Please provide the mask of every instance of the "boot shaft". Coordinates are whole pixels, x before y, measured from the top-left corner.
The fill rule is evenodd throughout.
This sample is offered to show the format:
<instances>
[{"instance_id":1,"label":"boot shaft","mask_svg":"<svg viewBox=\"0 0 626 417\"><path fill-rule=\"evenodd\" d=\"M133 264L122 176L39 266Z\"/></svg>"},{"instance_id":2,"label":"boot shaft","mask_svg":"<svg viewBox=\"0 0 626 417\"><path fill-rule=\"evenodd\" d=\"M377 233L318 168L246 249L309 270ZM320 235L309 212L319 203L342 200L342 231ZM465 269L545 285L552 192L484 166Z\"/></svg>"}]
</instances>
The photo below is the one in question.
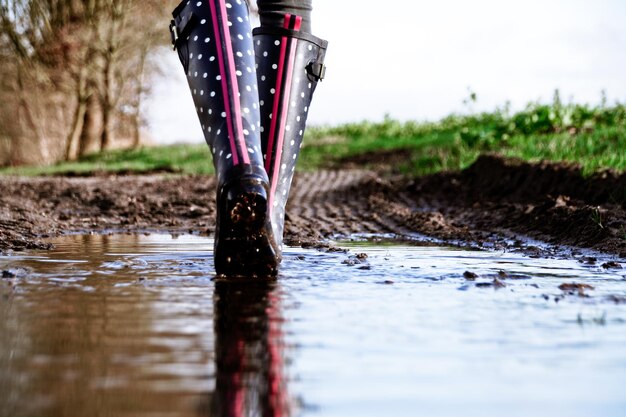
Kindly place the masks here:
<instances>
[{"instance_id":1,"label":"boot shaft","mask_svg":"<svg viewBox=\"0 0 626 417\"><path fill-rule=\"evenodd\" d=\"M265 168L270 179L270 210L275 228L275 234L278 240L282 238L285 207L303 138L309 108L318 82L324 77L325 69L323 64L327 42L300 30L300 17L293 15L285 15L283 28L261 27L254 30L254 43L257 65L257 76L259 88L259 102L261 118L261 138Z\"/></svg>"},{"instance_id":2,"label":"boot shaft","mask_svg":"<svg viewBox=\"0 0 626 417\"><path fill-rule=\"evenodd\" d=\"M217 176L222 181L226 171L240 164L263 165L260 141L260 119L254 53L247 5L244 0L234 0L228 3L224 0L214 0L188 1L184 0L173 12L174 18L170 26L174 46L184 68L205 139L212 153Z\"/></svg>"}]
</instances>

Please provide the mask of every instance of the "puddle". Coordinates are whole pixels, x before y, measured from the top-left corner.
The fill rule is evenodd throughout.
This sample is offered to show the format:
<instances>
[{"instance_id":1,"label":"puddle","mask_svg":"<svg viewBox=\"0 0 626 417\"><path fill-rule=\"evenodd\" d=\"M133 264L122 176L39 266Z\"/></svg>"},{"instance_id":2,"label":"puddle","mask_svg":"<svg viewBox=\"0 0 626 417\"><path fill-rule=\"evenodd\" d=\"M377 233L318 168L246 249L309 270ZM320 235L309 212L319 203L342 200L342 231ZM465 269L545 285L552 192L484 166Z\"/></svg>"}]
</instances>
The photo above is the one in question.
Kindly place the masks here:
<instances>
[{"instance_id":1,"label":"puddle","mask_svg":"<svg viewBox=\"0 0 626 417\"><path fill-rule=\"evenodd\" d=\"M279 281L275 283L213 282L212 241L201 237L152 235L90 235L55 238L56 250L0 257L0 269L6 271L0 281L0 411L1 416L284 416L288 415L337 416L490 416L625 416L626 412L626 269L609 269L572 260L533 259L510 253L467 251L451 248L347 243L350 253L323 253L313 250L287 249ZM595 289L558 289L562 283L587 283Z\"/></svg>"}]
</instances>

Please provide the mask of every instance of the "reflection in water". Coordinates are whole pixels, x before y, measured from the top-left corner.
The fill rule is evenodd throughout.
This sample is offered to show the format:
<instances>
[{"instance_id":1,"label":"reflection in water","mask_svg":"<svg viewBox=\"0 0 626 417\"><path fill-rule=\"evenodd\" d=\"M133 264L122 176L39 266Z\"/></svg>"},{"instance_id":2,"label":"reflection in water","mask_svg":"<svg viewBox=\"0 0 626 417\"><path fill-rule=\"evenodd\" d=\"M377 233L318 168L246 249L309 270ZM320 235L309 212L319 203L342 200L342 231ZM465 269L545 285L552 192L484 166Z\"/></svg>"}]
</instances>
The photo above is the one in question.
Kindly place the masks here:
<instances>
[{"instance_id":1,"label":"reflection in water","mask_svg":"<svg viewBox=\"0 0 626 417\"><path fill-rule=\"evenodd\" d=\"M286 381L283 375L283 341L281 326L280 306L275 283L264 282L219 281L215 285L215 324L216 386L211 415L237 417L252 415L271 416L276 417L290 415L289 410Z\"/></svg>"},{"instance_id":2,"label":"reflection in water","mask_svg":"<svg viewBox=\"0 0 626 417\"><path fill-rule=\"evenodd\" d=\"M219 417L313 415L329 417L360 416L513 416L624 417L626 406L623 390L626 374L626 269L608 268L575 259L528 258L512 252L463 251L452 248L404 246L353 246L350 254L287 248L278 282L213 282L212 241L194 236L67 236L56 241L56 250L0 257L0 270L26 268L25 272L0 279L0 417L102 417ZM595 287L583 292L561 290L560 285L579 281ZM474 272L478 277L468 280L464 271ZM353 255L365 251L368 258Z\"/></svg>"},{"instance_id":3,"label":"reflection in water","mask_svg":"<svg viewBox=\"0 0 626 417\"><path fill-rule=\"evenodd\" d=\"M122 295L104 282L99 282L70 267L65 276L56 281L45 281L19 286L11 299L8 310L3 312L3 320L13 331L9 334L3 333L12 345L8 374L1 375L8 385L15 380L21 381L19 391L7 398L11 416L32 415L66 416L87 415L102 415L108 410L132 410L147 396L157 397L156 393L150 394L145 369L142 365L142 358L169 353L149 343L152 314L150 303L135 302L141 296L131 288ZM59 265L51 265L56 270Z\"/></svg>"},{"instance_id":4,"label":"reflection in water","mask_svg":"<svg viewBox=\"0 0 626 417\"><path fill-rule=\"evenodd\" d=\"M148 236L73 236L51 253L20 258L19 266L32 270L24 276L0 283L0 416L162 416L288 416L289 410L284 373L280 302L276 282L213 282L210 252L198 251L200 239L184 238L164 246L151 244ZM0 269L16 267L17 262L0 264Z\"/></svg>"}]
</instances>

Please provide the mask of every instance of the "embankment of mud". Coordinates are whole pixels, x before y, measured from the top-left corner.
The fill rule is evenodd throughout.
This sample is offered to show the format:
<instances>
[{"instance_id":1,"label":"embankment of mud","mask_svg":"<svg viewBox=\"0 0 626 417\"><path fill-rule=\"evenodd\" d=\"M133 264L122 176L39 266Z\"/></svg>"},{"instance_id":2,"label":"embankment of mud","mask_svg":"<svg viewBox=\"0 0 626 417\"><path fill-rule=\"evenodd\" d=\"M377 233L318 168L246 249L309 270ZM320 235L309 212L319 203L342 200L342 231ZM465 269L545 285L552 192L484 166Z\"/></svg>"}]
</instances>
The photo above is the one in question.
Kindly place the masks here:
<instances>
[{"instance_id":1,"label":"embankment of mud","mask_svg":"<svg viewBox=\"0 0 626 417\"><path fill-rule=\"evenodd\" d=\"M328 170L298 174L292 188L286 224L286 242L306 246L324 246L328 236L355 234L391 234L401 239L418 233L444 242L473 246L522 248L527 251L539 250L520 237L530 237L553 244L587 248L626 257L626 175L606 171L585 179L576 165L545 163L535 164L492 156L482 156L472 166L461 172L443 173L417 178L385 175L371 169ZM101 175L89 177L5 177L0 180L0 251L47 248L43 238L66 233L141 232L150 231L159 232L211 234L214 227L215 207L214 197L216 184L213 177L197 176L131 175Z\"/></svg>"}]
</instances>

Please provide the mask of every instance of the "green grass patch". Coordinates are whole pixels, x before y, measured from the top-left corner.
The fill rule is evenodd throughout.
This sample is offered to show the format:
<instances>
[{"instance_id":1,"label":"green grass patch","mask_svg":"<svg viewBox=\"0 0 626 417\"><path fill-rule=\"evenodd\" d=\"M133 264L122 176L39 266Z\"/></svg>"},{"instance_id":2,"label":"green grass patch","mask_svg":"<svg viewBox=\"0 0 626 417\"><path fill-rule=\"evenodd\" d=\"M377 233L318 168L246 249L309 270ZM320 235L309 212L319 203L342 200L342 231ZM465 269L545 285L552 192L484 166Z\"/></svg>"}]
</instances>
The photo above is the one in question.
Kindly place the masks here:
<instances>
[{"instance_id":1,"label":"green grass patch","mask_svg":"<svg viewBox=\"0 0 626 417\"><path fill-rule=\"evenodd\" d=\"M608 168L620 171L626 170L626 106L620 103L608 107L605 102L596 106L561 103L557 92L552 104L531 103L522 111L511 113L507 107L490 112L466 115L452 115L436 122L400 122L387 117L381 122L366 121L327 127L313 127L308 129L298 166L299 170L342 167L347 162L364 166L389 165L394 171L415 175L421 175L446 170L459 170L467 167L482 153L494 153L530 161L569 161L581 164L585 174ZM145 172L159 170L198 174L209 174L213 172L210 153L206 144L148 147L132 150L119 150L90 155L78 161L45 167L21 167L0 169L0 174L34 175L107 171L130 171Z\"/></svg>"},{"instance_id":2,"label":"green grass patch","mask_svg":"<svg viewBox=\"0 0 626 417\"><path fill-rule=\"evenodd\" d=\"M180 144L164 146L145 147L129 150L115 150L88 155L75 162L64 162L49 166L31 166L4 168L0 170L0 174L11 175L49 175L73 173L77 174L99 172L135 172L168 171L192 174L212 174L214 171L209 150L205 144Z\"/></svg>"},{"instance_id":3,"label":"green grass patch","mask_svg":"<svg viewBox=\"0 0 626 417\"><path fill-rule=\"evenodd\" d=\"M399 122L387 117L380 123L363 122L309 130L306 145L303 149L301 167L310 169L343 161L368 161L363 155L369 155L373 165L378 164L377 154L389 155L391 150L399 151L390 160L393 170L419 175L446 170L460 170L473 163L481 153L494 153L530 161L546 160L575 162L581 164L585 174L608 168L620 171L626 170L626 107L622 104L593 106L574 104L562 105L556 94L554 103L550 105L531 103L522 111L512 114L505 108L491 112L469 115L453 115L434 123ZM330 142L324 138L334 138Z\"/></svg>"}]
</instances>

